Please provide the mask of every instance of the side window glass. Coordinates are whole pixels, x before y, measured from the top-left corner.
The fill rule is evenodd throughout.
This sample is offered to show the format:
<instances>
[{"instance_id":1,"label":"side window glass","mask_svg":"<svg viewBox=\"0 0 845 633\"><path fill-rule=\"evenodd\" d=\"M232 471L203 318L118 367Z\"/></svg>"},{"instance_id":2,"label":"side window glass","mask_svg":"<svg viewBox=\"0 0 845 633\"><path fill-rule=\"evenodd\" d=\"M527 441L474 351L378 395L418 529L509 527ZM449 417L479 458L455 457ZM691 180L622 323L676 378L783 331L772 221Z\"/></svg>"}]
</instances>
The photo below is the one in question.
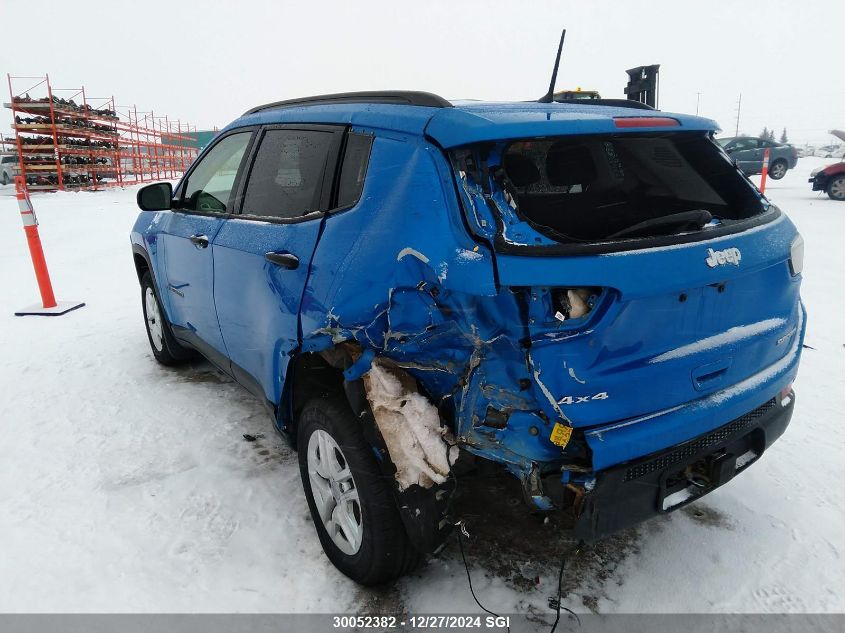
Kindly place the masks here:
<instances>
[{"instance_id":1,"label":"side window glass","mask_svg":"<svg viewBox=\"0 0 845 633\"><path fill-rule=\"evenodd\" d=\"M229 135L215 145L190 174L184 188L184 196L181 208L196 211L225 213L239 167L252 134L251 131Z\"/></svg>"},{"instance_id":2,"label":"side window glass","mask_svg":"<svg viewBox=\"0 0 845 633\"><path fill-rule=\"evenodd\" d=\"M242 209L244 214L267 217L282 218L299 217L319 209L323 178L334 137L332 132L297 130L268 130L264 135L249 176Z\"/></svg>"},{"instance_id":3,"label":"side window glass","mask_svg":"<svg viewBox=\"0 0 845 633\"><path fill-rule=\"evenodd\" d=\"M347 138L347 142L339 181L337 207L342 208L352 206L357 203L361 195L367 170L373 138L372 136L354 133L350 133Z\"/></svg>"}]
</instances>

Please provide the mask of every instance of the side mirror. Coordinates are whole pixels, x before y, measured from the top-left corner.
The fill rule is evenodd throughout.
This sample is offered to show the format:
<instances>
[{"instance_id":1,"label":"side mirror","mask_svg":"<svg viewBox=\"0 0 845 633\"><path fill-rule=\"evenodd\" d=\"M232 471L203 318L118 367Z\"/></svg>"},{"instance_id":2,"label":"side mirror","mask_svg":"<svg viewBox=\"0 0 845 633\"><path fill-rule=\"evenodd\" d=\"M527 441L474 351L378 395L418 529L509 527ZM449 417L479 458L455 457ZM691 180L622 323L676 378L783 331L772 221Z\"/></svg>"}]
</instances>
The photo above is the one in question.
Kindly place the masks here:
<instances>
[{"instance_id":1,"label":"side mirror","mask_svg":"<svg viewBox=\"0 0 845 633\"><path fill-rule=\"evenodd\" d=\"M145 186L138 191L136 200L139 208L144 211L158 211L171 209L173 191L172 184L168 182L160 182Z\"/></svg>"}]
</instances>

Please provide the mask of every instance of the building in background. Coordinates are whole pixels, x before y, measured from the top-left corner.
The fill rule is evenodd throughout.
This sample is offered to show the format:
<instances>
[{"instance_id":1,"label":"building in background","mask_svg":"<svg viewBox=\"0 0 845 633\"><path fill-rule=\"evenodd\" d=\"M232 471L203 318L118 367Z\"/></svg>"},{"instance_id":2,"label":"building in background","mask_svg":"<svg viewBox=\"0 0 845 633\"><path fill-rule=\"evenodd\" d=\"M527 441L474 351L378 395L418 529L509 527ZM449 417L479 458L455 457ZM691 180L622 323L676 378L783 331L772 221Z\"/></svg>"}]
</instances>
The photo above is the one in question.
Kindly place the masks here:
<instances>
[{"instance_id":1,"label":"building in background","mask_svg":"<svg viewBox=\"0 0 845 633\"><path fill-rule=\"evenodd\" d=\"M216 126L213 130L195 130L190 132L190 136L192 140L183 141L185 146L194 148L200 151L204 149L219 132L219 130ZM169 135L165 133L163 136L163 142L167 143ZM174 144L178 144L176 141Z\"/></svg>"}]
</instances>

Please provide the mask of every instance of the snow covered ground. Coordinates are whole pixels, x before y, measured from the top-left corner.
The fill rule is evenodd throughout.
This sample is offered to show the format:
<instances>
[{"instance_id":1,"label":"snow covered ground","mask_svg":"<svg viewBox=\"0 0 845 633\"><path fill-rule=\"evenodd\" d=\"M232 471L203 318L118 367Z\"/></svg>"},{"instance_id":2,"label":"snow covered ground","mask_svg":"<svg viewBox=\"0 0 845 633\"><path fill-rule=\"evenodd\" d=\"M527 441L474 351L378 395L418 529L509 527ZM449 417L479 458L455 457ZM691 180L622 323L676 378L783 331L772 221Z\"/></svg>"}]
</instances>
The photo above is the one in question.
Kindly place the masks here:
<instances>
[{"instance_id":1,"label":"snow covered ground","mask_svg":"<svg viewBox=\"0 0 845 633\"><path fill-rule=\"evenodd\" d=\"M0 612L476 612L455 541L419 571L388 589L366 591L339 574L322 554L301 489L295 454L277 437L258 402L205 363L173 371L154 363L144 332L128 237L135 214L134 189L33 195L57 298L85 300L86 307L60 318L13 317L14 310L34 303L38 297L12 187L0 188L0 463ZM769 196L790 214L807 241L803 292L809 313L807 344L796 389L798 401L791 427L756 466L700 502L582 551L567 565L565 605L578 612L845 612L845 552L842 424L845 419L845 247L845 205L810 191L806 178L812 168L830 161L809 157L779 182L769 182ZM535 614L550 621L547 597L554 593L559 555L570 541L555 525L509 516L515 497L503 492L495 516L471 515L468 552L477 594L484 603L502 612Z\"/></svg>"}]
</instances>

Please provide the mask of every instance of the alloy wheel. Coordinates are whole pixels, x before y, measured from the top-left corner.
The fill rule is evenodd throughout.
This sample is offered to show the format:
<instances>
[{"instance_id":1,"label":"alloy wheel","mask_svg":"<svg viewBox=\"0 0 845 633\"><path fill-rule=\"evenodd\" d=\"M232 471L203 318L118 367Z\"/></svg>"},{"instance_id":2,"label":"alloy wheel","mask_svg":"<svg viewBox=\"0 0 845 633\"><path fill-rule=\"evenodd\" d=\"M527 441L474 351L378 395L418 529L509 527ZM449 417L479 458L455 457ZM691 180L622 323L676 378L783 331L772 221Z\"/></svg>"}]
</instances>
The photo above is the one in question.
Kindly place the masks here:
<instances>
[{"instance_id":1,"label":"alloy wheel","mask_svg":"<svg viewBox=\"0 0 845 633\"><path fill-rule=\"evenodd\" d=\"M307 453L307 466L312 495L321 520L328 534L337 547L346 555L355 555L360 548L363 538L363 520L357 487L346 459L339 445L329 433L318 428L309 438Z\"/></svg>"},{"instance_id":2,"label":"alloy wheel","mask_svg":"<svg viewBox=\"0 0 845 633\"><path fill-rule=\"evenodd\" d=\"M839 200L845 200L845 178L839 178L830 183L829 193L830 197Z\"/></svg>"},{"instance_id":3,"label":"alloy wheel","mask_svg":"<svg viewBox=\"0 0 845 633\"><path fill-rule=\"evenodd\" d=\"M777 162L772 167L771 176L775 179L779 179L783 177L786 173L786 169L783 163Z\"/></svg>"},{"instance_id":4,"label":"alloy wheel","mask_svg":"<svg viewBox=\"0 0 845 633\"><path fill-rule=\"evenodd\" d=\"M159 307L153 291L151 287L147 287L145 291L145 316L148 330L154 347L159 352L163 350L163 331Z\"/></svg>"}]
</instances>

